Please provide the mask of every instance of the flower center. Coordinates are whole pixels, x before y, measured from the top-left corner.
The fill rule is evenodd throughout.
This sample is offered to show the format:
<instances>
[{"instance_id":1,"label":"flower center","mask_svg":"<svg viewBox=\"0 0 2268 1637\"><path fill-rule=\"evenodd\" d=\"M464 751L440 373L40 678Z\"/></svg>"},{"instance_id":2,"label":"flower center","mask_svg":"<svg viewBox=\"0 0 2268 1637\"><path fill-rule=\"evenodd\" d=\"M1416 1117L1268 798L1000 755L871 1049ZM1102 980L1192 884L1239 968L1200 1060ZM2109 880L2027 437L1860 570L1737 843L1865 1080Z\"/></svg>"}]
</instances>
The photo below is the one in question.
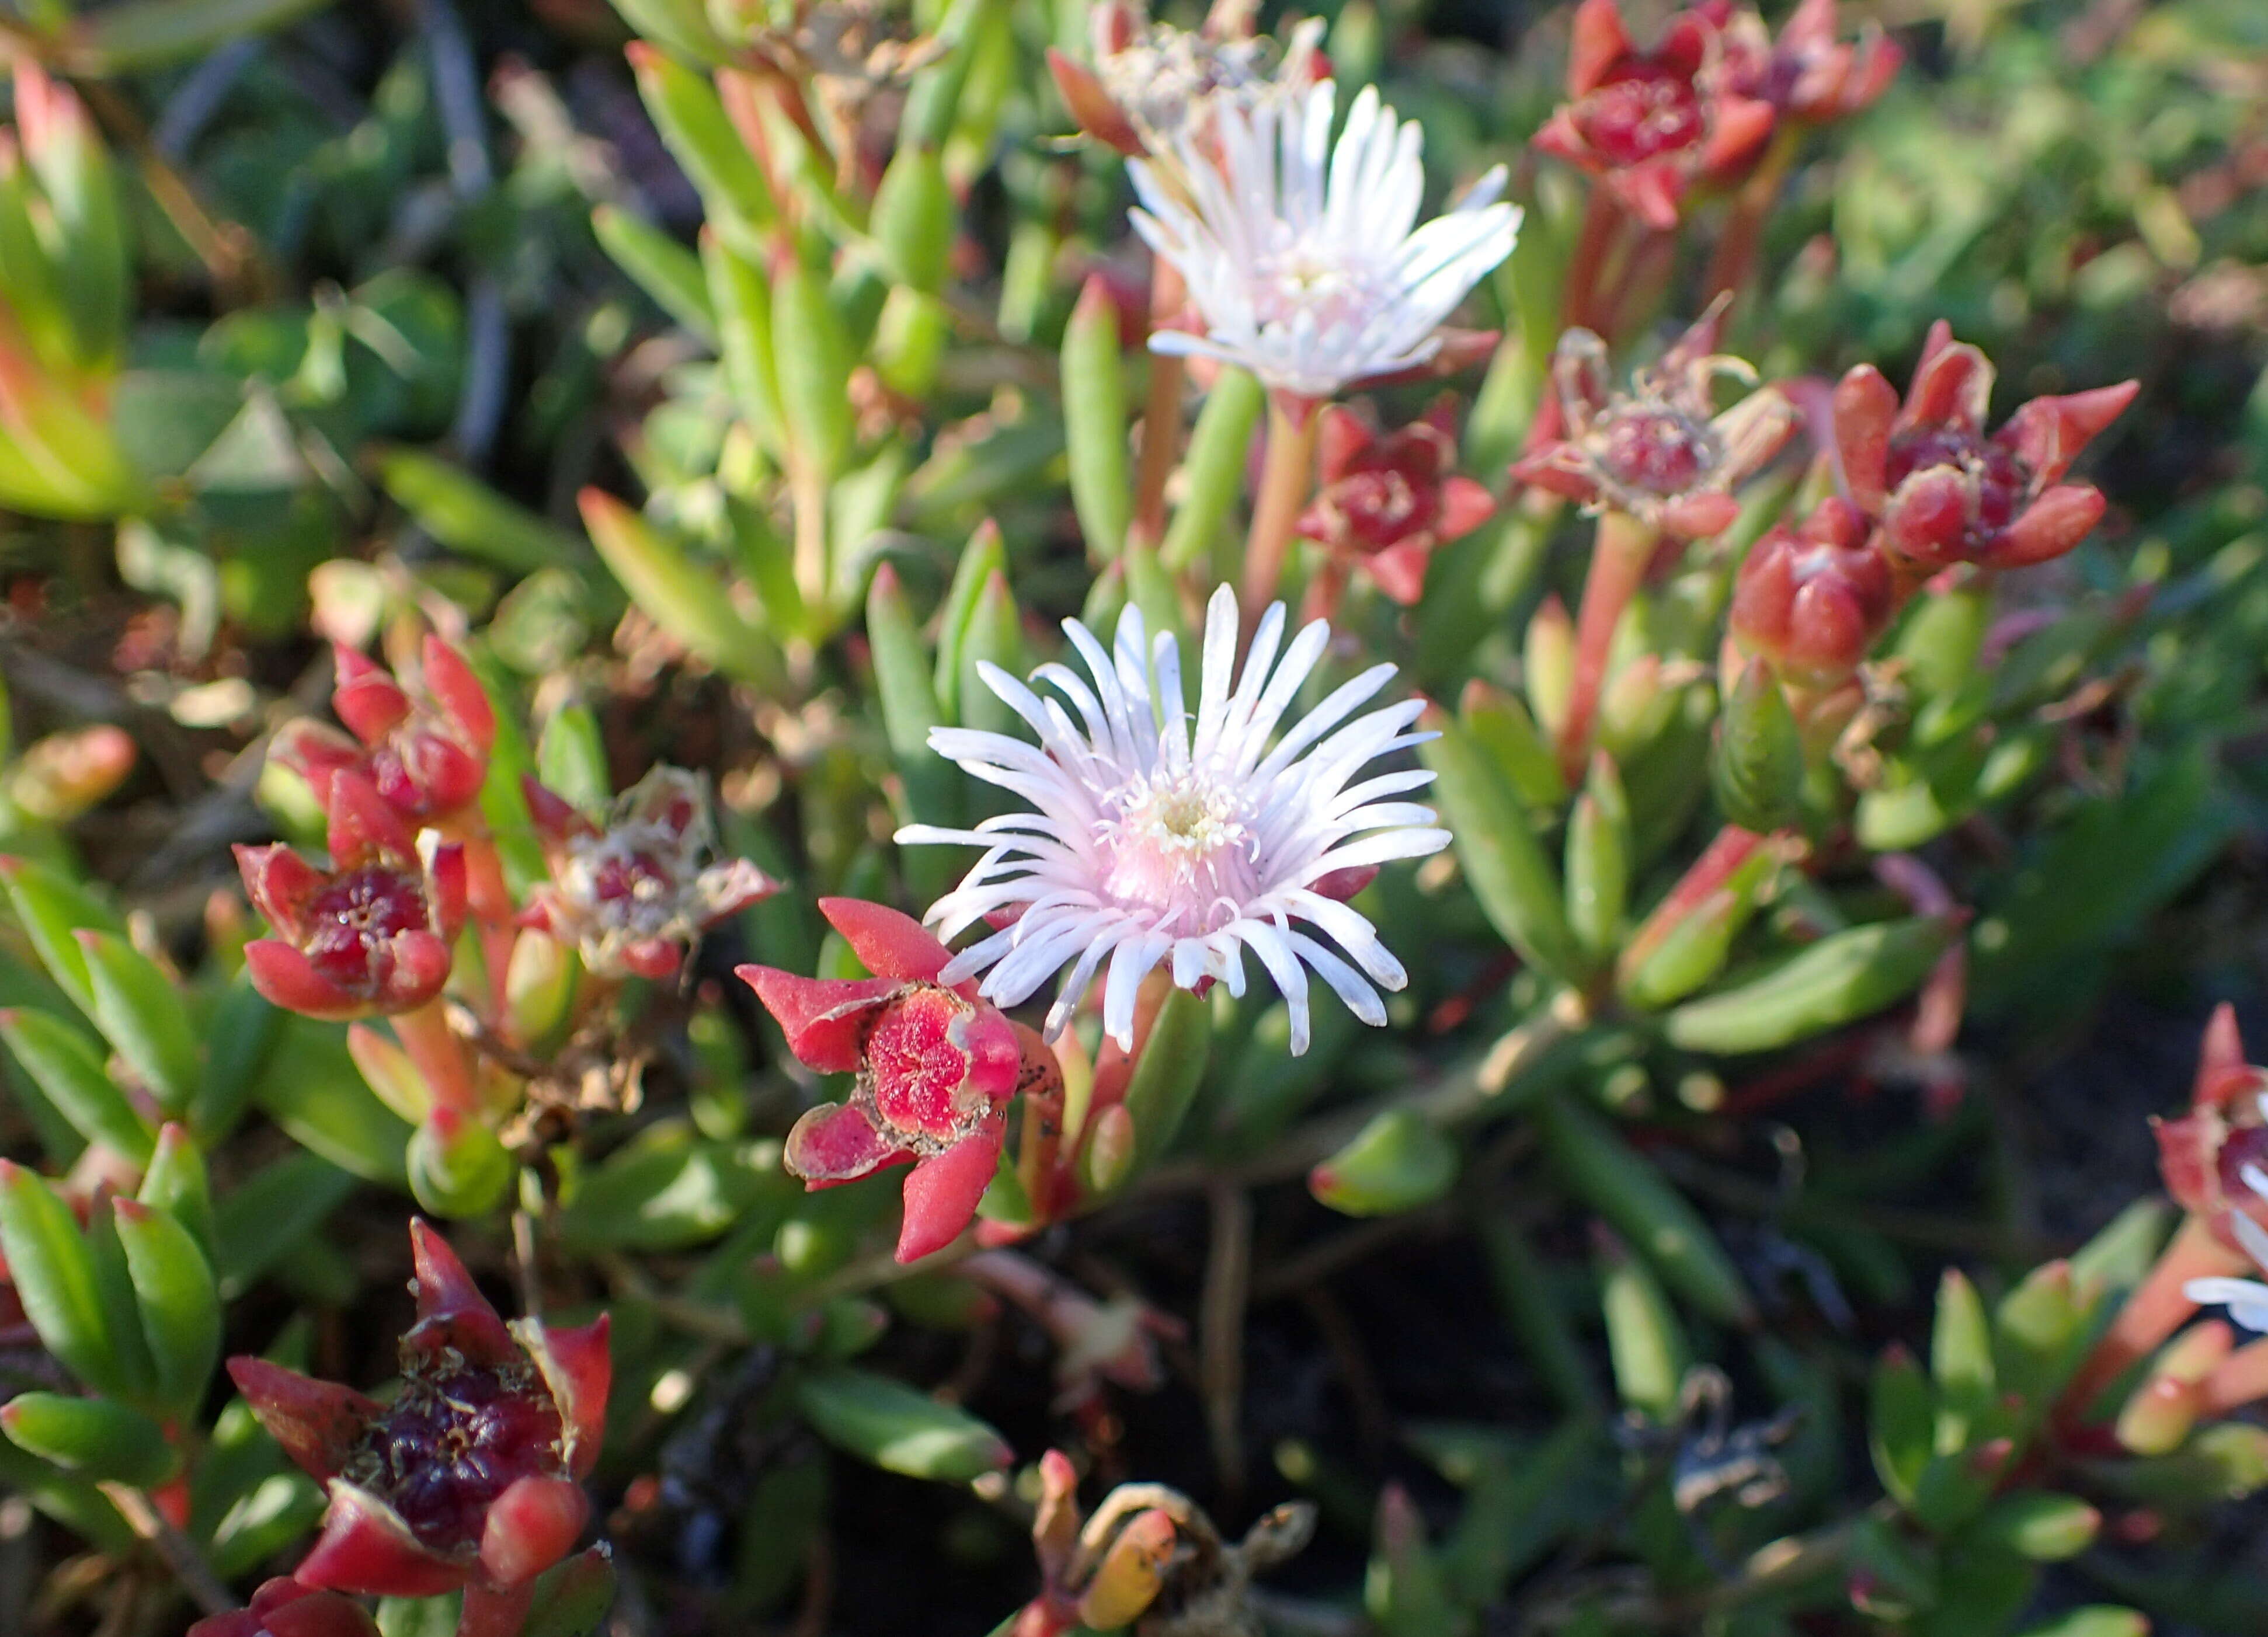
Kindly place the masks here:
<instances>
[{"instance_id":1,"label":"flower center","mask_svg":"<svg viewBox=\"0 0 2268 1637\"><path fill-rule=\"evenodd\" d=\"M1418 488L1400 471L1386 470L1351 473L1336 485L1333 495L1355 544L1367 550L1381 550L1432 524L1438 509L1437 491L1431 487Z\"/></svg>"},{"instance_id":2,"label":"flower center","mask_svg":"<svg viewBox=\"0 0 2268 1637\"><path fill-rule=\"evenodd\" d=\"M1381 290L1364 268L1351 265L1344 252L1336 253L1302 240L1258 260L1253 294L1256 318L1264 325L1291 325L1305 314L1321 332L1362 325L1388 300L1391 292Z\"/></svg>"},{"instance_id":3,"label":"flower center","mask_svg":"<svg viewBox=\"0 0 2268 1637\"><path fill-rule=\"evenodd\" d=\"M1966 539L1973 546L1980 546L2008 525L2022 509L2030 488L2030 473L2012 451L1961 427L1925 427L1891 440L1885 476L1892 492L1914 473L1949 466L1965 474L1972 496Z\"/></svg>"},{"instance_id":4,"label":"flower center","mask_svg":"<svg viewBox=\"0 0 2268 1637\"><path fill-rule=\"evenodd\" d=\"M561 883L567 896L603 927L632 933L658 932L671 924L681 912L679 873L653 848L640 845L638 838L618 831L583 841L573 848Z\"/></svg>"},{"instance_id":5,"label":"flower center","mask_svg":"<svg viewBox=\"0 0 2268 1637\"><path fill-rule=\"evenodd\" d=\"M409 1371L401 1393L372 1427L343 1469L342 1477L388 1501L422 1545L446 1554L479 1545L488 1506L521 1476L557 1476L563 1428L556 1407L533 1368L523 1364L480 1369L458 1360L454 1368Z\"/></svg>"},{"instance_id":6,"label":"flower center","mask_svg":"<svg viewBox=\"0 0 2268 1637\"><path fill-rule=\"evenodd\" d=\"M1235 791L1192 767L1137 779L1109 799L1118 816L1101 821L1101 838L1106 861L1104 892L1122 907L1152 914L1157 929L1176 936L1202 935L1232 920L1259 886L1254 838L1243 804Z\"/></svg>"},{"instance_id":7,"label":"flower center","mask_svg":"<svg viewBox=\"0 0 2268 1637\"><path fill-rule=\"evenodd\" d=\"M327 979L354 994L371 995L382 986L391 967L390 940L404 932L430 928L431 917L422 885L407 872L383 866L370 866L339 877L313 897L306 911L310 929L303 953Z\"/></svg>"},{"instance_id":8,"label":"flower center","mask_svg":"<svg viewBox=\"0 0 2268 1637\"><path fill-rule=\"evenodd\" d=\"M963 1134L972 1062L966 1026L976 1008L952 991L932 985L912 985L877 1013L861 1051L878 1111L901 1134L948 1141Z\"/></svg>"},{"instance_id":9,"label":"flower center","mask_svg":"<svg viewBox=\"0 0 2268 1637\"><path fill-rule=\"evenodd\" d=\"M1713 432L1675 410L1638 404L1611 411L1597 434L1599 460L1611 479L1625 488L1662 498L1688 493L1713 471L1721 459Z\"/></svg>"},{"instance_id":10,"label":"flower center","mask_svg":"<svg viewBox=\"0 0 2268 1637\"><path fill-rule=\"evenodd\" d=\"M1578 105L1574 114L1584 137L1611 165L1631 165L1693 145L1704 136L1705 116L1691 81L1658 68L1640 67L1627 70L1627 76L1602 84Z\"/></svg>"}]
</instances>

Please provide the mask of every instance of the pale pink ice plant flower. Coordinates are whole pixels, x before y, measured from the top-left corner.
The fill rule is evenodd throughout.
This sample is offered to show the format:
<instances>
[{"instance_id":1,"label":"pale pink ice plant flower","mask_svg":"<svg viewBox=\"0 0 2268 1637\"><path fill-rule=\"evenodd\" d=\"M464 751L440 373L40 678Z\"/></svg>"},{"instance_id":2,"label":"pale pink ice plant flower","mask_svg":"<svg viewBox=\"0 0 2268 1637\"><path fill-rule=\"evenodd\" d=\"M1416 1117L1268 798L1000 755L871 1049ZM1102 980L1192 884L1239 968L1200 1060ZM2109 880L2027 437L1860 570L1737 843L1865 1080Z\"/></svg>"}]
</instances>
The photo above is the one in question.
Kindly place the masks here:
<instances>
[{"instance_id":1,"label":"pale pink ice plant flower","mask_svg":"<svg viewBox=\"0 0 2268 1637\"><path fill-rule=\"evenodd\" d=\"M1372 766L1432 736L1412 730L1423 701L1410 700L1364 710L1395 673L1391 664L1372 665L1295 717L1292 705L1324 654L1330 633L1318 620L1290 637L1282 604L1265 611L1240 671L1236 598L1222 586L1207 607L1196 714L1189 711L1175 637L1149 633L1138 608L1124 611L1109 651L1076 619L1063 626L1087 676L1054 662L1033 673L1061 697L1046 696L994 666L980 665L981 678L1037 736L1038 742L963 728L934 728L929 742L941 754L1030 804L964 829L914 825L898 832L900 842L982 846L984 855L926 916L947 941L982 922L997 929L958 953L939 979L948 985L983 973L982 995L1003 1008L1020 1004L1068 966L1044 1027L1055 1038L1101 973L1104 1032L1130 1050L1140 980L1161 965L1184 990L1217 980L1241 996L1248 949L1286 1001L1294 1053L1309 1042L1309 971L1368 1024L1387 1022L1381 990L1400 990L1407 975L1368 919L1334 893L1380 864L1436 854L1451 841L1432 809L1402 798L1431 780L1430 770L1407 765Z\"/></svg>"},{"instance_id":2,"label":"pale pink ice plant flower","mask_svg":"<svg viewBox=\"0 0 2268 1637\"><path fill-rule=\"evenodd\" d=\"M1423 367L1440 349L1439 329L1473 287L1513 251L1521 211L1498 199L1506 178L1502 166L1491 170L1446 213L1418 225L1425 184L1420 126L1399 119L1370 86L1357 93L1335 147L1331 141L1336 85L1325 79L1300 95L1219 102L1206 143L1186 128L1176 135L1171 163L1129 162L1140 204L1131 222L1154 253L1181 272L1204 333L1161 328L1150 338L1153 351L1206 356L1248 368L1272 390L1311 400L1332 399L1351 385Z\"/></svg>"}]
</instances>

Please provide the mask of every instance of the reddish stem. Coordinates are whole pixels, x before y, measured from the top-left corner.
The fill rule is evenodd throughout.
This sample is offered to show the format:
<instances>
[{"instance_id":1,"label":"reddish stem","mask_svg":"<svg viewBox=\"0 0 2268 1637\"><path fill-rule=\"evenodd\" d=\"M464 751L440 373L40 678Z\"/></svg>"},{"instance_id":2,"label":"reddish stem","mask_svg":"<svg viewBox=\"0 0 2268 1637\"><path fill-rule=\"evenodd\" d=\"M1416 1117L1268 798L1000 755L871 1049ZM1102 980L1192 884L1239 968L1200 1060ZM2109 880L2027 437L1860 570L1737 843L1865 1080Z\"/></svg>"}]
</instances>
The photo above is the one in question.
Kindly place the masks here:
<instances>
[{"instance_id":1,"label":"reddish stem","mask_svg":"<svg viewBox=\"0 0 2268 1637\"><path fill-rule=\"evenodd\" d=\"M505 1016L508 970L517 936L513 922L516 914L504 874L501 856L491 834L484 827L464 839L469 906L477 923L483 962L487 971L492 1017L501 1018Z\"/></svg>"},{"instance_id":2,"label":"reddish stem","mask_svg":"<svg viewBox=\"0 0 2268 1637\"><path fill-rule=\"evenodd\" d=\"M438 998L413 1009L394 1015L391 1020L397 1038L423 1080L436 1104L468 1118L477 1117L479 1099L469 1061L461 1043L447 1023L444 1003Z\"/></svg>"},{"instance_id":3,"label":"reddish stem","mask_svg":"<svg viewBox=\"0 0 2268 1637\"><path fill-rule=\"evenodd\" d=\"M1603 280L1607 266L1622 236L1628 218L1606 187L1594 183L1590 193L1579 236L1563 276L1561 313L1562 328L1596 327L1600 308L1593 297Z\"/></svg>"},{"instance_id":4,"label":"reddish stem","mask_svg":"<svg viewBox=\"0 0 2268 1637\"><path fill-rule=\"evenodd\" d=\"M489 1589L474 1583L465 1589L456 1637L520 1637L533 1603L534 1584L532 1579L502 1589Z\"/></svg>"},{"instance_id":5,"label":"reddish stem","mask_svg":"<svg viewBox=\"0 0 2268 1637\"><path fill-rule=\"evenodd\" d=\"M1339 556L1333 555L1322 563L1310 581L1302 599L1301 618L1303 622L1317 620L1336 620L1349 579L1346 565Z\"/></svg>"},{"instance_id":6,"label":"reddish stem","mask_svg":"<svg viewBox=\"0 0 2268 1637\"><path fill-rule=\"evenodd\" d=\"M1319 417L1312 402L1288 400L1284 394L1270 393L1268 437L1261 484L1247 544L1241 590L1247 640L1262 613L1277 595L1299 518L1311 494Z\"/></svg>"},{"instance_id":7,"label":"reddish stem","mask_svg":"<svg viewBox=\"0 0 2268 1637\"><path fill-rule=\"evenodd\" d=\"M2268 1397L2268 1337L2250 1342L2215 1366L2202 1383L2198 1407L2203 1419L2218 1419Z\"/></svg>"},{"instance_id":8,"label":"reddish stem","mask_svg":"<svg viewBox=\"0 0 2268 1637\"><path fill-rule=\"evenodd\" d=\"M2183 1225L2073 1378L2060 1402L2059 1413L2071 1419L2082 1415L2104 1388L2157 1347L2197 1310L2183 1288L2193 1279L2240 1274L2250 1266L2240 1253L2221 1243L2204 1219L2193 1214L2185 1216Z\"/></svg>"},{"instance_id":9,"label":"reddish stem","mask_svg":"<svg viewBox=\"0 0 2268 1637\"><path fill-rule=\"evenodd\" d=\"M1762 227L1776 204L1798 140L1796 128L1784 125L1775 136L1754 173L1737 194L1708 267L1703 300L1705 307L1724 293L1739 293L1754 275Z\"/></svg>"},{"instance_id":10,"label":"reddish stem","mask_svg":"<svg viewBox=\"0 0 2268 1637\"><path fill-rule=\"evenodd\" d=\"M1652 309L1660 302L1674 268L1678 234L1648 229L1631 242L1614 278L1611 299L1601 309L1602 335L1610 343L1638 328Z\"/></svg>"},{"instance_id":11,"label":"reddish stem","mask_svg":"<svg viewBox=\"0 0 2268 1637\"><path fill-rule=\"evenodd\" d=\"M1579 782L1588 760L1599 701L1606 677L1610 645L1619 621L1642 582L1657 541L1652 527L1627 513L1609 510L1601 517L1579 610L1572 672L1558 748L1562 769L1571 784Z\"/></svg>"},{"instance_id":12,"label":"reddish stem","mask_svg":"<svg viewBox=\"0 0 2268 1637\"><path fill-rule=\"evenodd\" d=\"M1184 362L1178 355L1151 354L1149 385L1144 416L1133 510L1130 524L1130 542L1154 547L1162 538L1166 528L1166 489L1180 451ZM1154 259L1152 277L1151 328L1154 332L1177 312L1185 301L1185 283L1177 268L1163 259Z\"/></svg>"}]
</instances>

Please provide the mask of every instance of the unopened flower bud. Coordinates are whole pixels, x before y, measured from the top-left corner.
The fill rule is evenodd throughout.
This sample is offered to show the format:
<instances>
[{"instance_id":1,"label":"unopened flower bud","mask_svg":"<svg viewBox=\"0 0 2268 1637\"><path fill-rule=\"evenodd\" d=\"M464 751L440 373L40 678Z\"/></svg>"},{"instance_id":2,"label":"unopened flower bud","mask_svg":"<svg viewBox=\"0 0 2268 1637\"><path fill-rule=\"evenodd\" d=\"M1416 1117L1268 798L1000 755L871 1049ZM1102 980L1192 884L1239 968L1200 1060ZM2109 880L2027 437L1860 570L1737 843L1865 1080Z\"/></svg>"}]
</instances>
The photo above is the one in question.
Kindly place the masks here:
<instances>
[{"instance_id":1,"label":"unopened flower bud","mask_svg":"<svg viewBox=\"0 0 2268 1637\"><path fill-rule=\"evenodd\" d=\"M1851 676L1888 621L1896 597L1891 567L1867 540L1866 522L1849 503L1832 497L1822 503L1798 528L1775 527L1756 544L1742 564L1732 602L1729 626L1733 643L1744 657L1768 657L1793 684L1814 688L1830 686Z\"/></svg>"},{"instance_id":2,"label":"unopened flower bud","mask_svg":"<svg viewBox=\"0 0 2268 1637\"><path fill-rule=\"evenodd\" d=\"M1088 1181L1097 1195L1112 1192L1127 1178L1137 1155L1137 1134L1134 1119L1123 1103L1116 1103L1098 1112L1087 1141L1086 1163Z\"/></svg>"},{"instance_id":3,"label":"unopened flower bud","mask_svg":"<svg viewBox=\"0 0 2268 1637\"><path fill-rule=\"evenodd\" d=\"M324 803L334 775L349 770L359 774L404 820L414 826L442 824L473 805L483 784L496 729L493 709L477 678L461 655L438 638L428 636L423 647L422 693L413 696L387 672L356 650L341 645L335 650L337 680L332 704L353 738L312 722L294 723L278 736L275 754L303 774Z\"/></svg>"},{"instance_id":4,"label":"unopened flower bud","mask_svg":"<svg viewBox=\"0 0 2268 1637\"><path fill-rule=\"evenodd\" d=\"M9 777L8 795L17 806L34 818L58 824L68 823L102 801L122 784L136 765L136 751L133 738L122 729L106 723L50 734L26 748Z\"/></svg>"},{"instance_id":5,"label":"unopened flower bud","mask_svg":"<svg viewBox=\"0 0 2268 1637\"><path fill-rule=\"evenodd\" d=\"M2234 1350L2234 1332L2228 1324L2214 1319L2191 1327L2163 1349L2138 1388L2121 1409L2115 1424L2117 1439L2129 1451L2144 1456L2167 1454L2180 1446L2195 1423L2201 1406L2203 1382Z\"/></svg>"},{"instance_id":6,"label":"unopened flower bud","mask_svg":"<svg viewBox=\"0 0 2268 1637\"><path fill-rule=\"evenodd\" d=\"M1750 11L1735 14L1724 32L1725 82L1734 93L1768 103L1784 117L1815 126L1849 117L1874 103L1887 89L1903 61L1903 50L1883 34L1880 25L1869 18L1855 43L1839 40L1837 30L1837 0L1800 0L1775 40L1767 37L1762 20Z\"/></svg>"}]
</instances>

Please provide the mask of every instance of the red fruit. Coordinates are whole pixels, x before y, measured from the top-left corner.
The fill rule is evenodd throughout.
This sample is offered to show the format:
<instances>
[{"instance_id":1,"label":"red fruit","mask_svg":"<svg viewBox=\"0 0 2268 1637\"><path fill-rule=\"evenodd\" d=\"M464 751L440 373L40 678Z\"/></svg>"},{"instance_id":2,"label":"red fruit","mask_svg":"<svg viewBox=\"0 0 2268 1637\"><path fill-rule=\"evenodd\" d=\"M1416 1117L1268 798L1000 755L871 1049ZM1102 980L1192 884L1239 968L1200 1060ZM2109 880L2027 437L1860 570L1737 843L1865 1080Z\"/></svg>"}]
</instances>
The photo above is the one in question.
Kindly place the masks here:
<instances>
[{"instance_id":1,"label":"red fruit","mask_svg":"<svg viewBox=\"0 0 2268 1637\"><path fill-rule=\"evenodd\" d=\"M1942 320L1933 327L1903 405L1880 372L1864 365L1848 373L1834 393L1832 412L1837 449L1852 497L1881 525L1882 544L1922 575L1966 562L2004 569L2046 561L2072 550L2099 521L2105 504L2095 488L2060 481L2086 445L2123 412L2139 388L2136 382L2028 401L1995 434L1984 430L1995 371L1978 349L1955 342Z\"/></svg>"},{"instance_id":2,"label":"red fruit","mask_svg":"<svg viewBox=\"0 0 2268 1637\"><path fill-rule=\"evenodd\" d=\"M1730 7L1709 2L1674 15L1652 49L1640 50L1631 42L1615 0L1584 0L1576 13L1568 83L1569 97L1533 138L1535 145L1599 176L1626 208L1656 231L1675 229L1686 195L1696 183L1724 184L1736 179L1763 150L1776 121L1775 108L1727 74L1724 30Z\"/></svg>"},{"instance_id":3,"label":"red fruit","mask_svg":"<svg viewBox=\"0 0 2268 1637\"><path fill-rule=\"evenodd\" d=\"M738 970L780 1024L798 1061L823 1073L854 1072L855 1086L846 1101L816 1105L799 1118L785 1141L784 1164L814 1188L852 1180L887 1167L911 1163L898 1259L914 1260L949 1242L967 1225L997 1165L1005 1130L1001 1111L1029 1072L1053 1071L1054 1064L1027 1064L1025 1053L1047 1049L977 996L973 981L948 987L936 982L951 953L920 925L895 911L858 900L829 898L821 908L877 977L860 980L817 980L754 965Z\"/></svg>"},{"instance_id":4,"label":"red fruit","mask_svg":"<svg viewBox=\"0 0 2268 1637\"><path fill-rule=\"evenodd\" d=\"M1434 549L1478 528L1495 511L1495 499L1483 485L1454 473L1458 404L1454 395L1444 395L1418 420L1381 437L1355 413L1336 405L1325 408L1320 430L1321 487L1297 525L1300 532L1367 572L1387 596L1408 606L1422 595L1425 568Z\"/></svg>"},{"instance_id":5,"label":"red fruit","mask_svg":"<svg viewBox=\"0 0 2268 1637\"><path fill-rule=\"evenodd\" d=\"M1903 51L1869 18L1854 44L1837 39L1836 0L1801 0L1775 40L1767 37L1762 21L1752 12L1742 12L1727 27L1725 44L1727 84L1740 95L1765 102L1784 116L1811 124L1822 124L1856 114L1881 96L1903 62Z\"/></svg>"},{"instance_id":6,"label":"red fruit","mask_svg":"<svg viewBox=\"0 0 2268 1637\"><path fill-rule=\"evenodd\" d=\"M1790 679L1814 689L1834 686L1851 675L1887 623L1895 604L1895 584L1889 562L1867 540L1865 522L1849 503L1830 497L1796 530L1778 526L1759 540L1742 565L1728 620L1731 639L1744 657L1769 658Z\"/></svg>"},{"instance_id":7,"label":"red fruit","mask_svg":"<svg viewBox=\"0 0 2268 1637\"><path fill-rule=\"evenodd\" d=\"M1587 330L1571 330L1561 337L1554 359L1554 412L1548 429L1511 468L1514 480L1594 506L1623 511L1678 540L1706 539L1730 525L1739 510L1731 492L1775 457L1794 429L1794 415L1786 398L1771 387L1755 391L1721 412L1715 406L1717 382L1726 378L1751 382L1755 374L1744 362L1712 351L1725 304L1719 301L1652 365L1634 371L1627 393L1609 387L1605 343Z\"/></svg>"},{"instance_id":8,"label":"red fruit","mask_svg":"<svg viewBox=\"0 0 2268 1637\"><path fill-rule=\"evenodd\" d=\"M537 1324L506 1327L440 1237L413 1222L418 1320L401 1340L402 1389L386 1405L253 1358L231 1359L229 1370L257 1416L301 1467L329 1486L330 1503L320 1538L297 1573L304 1584L369 1595L426 1597L469 1584L497 1589L521 1583L571 1551L589 1511L578 1481L596 1457L609 1377L605 1319L582 1330L552 1332Z\"/></svg>"}]
</instances>

